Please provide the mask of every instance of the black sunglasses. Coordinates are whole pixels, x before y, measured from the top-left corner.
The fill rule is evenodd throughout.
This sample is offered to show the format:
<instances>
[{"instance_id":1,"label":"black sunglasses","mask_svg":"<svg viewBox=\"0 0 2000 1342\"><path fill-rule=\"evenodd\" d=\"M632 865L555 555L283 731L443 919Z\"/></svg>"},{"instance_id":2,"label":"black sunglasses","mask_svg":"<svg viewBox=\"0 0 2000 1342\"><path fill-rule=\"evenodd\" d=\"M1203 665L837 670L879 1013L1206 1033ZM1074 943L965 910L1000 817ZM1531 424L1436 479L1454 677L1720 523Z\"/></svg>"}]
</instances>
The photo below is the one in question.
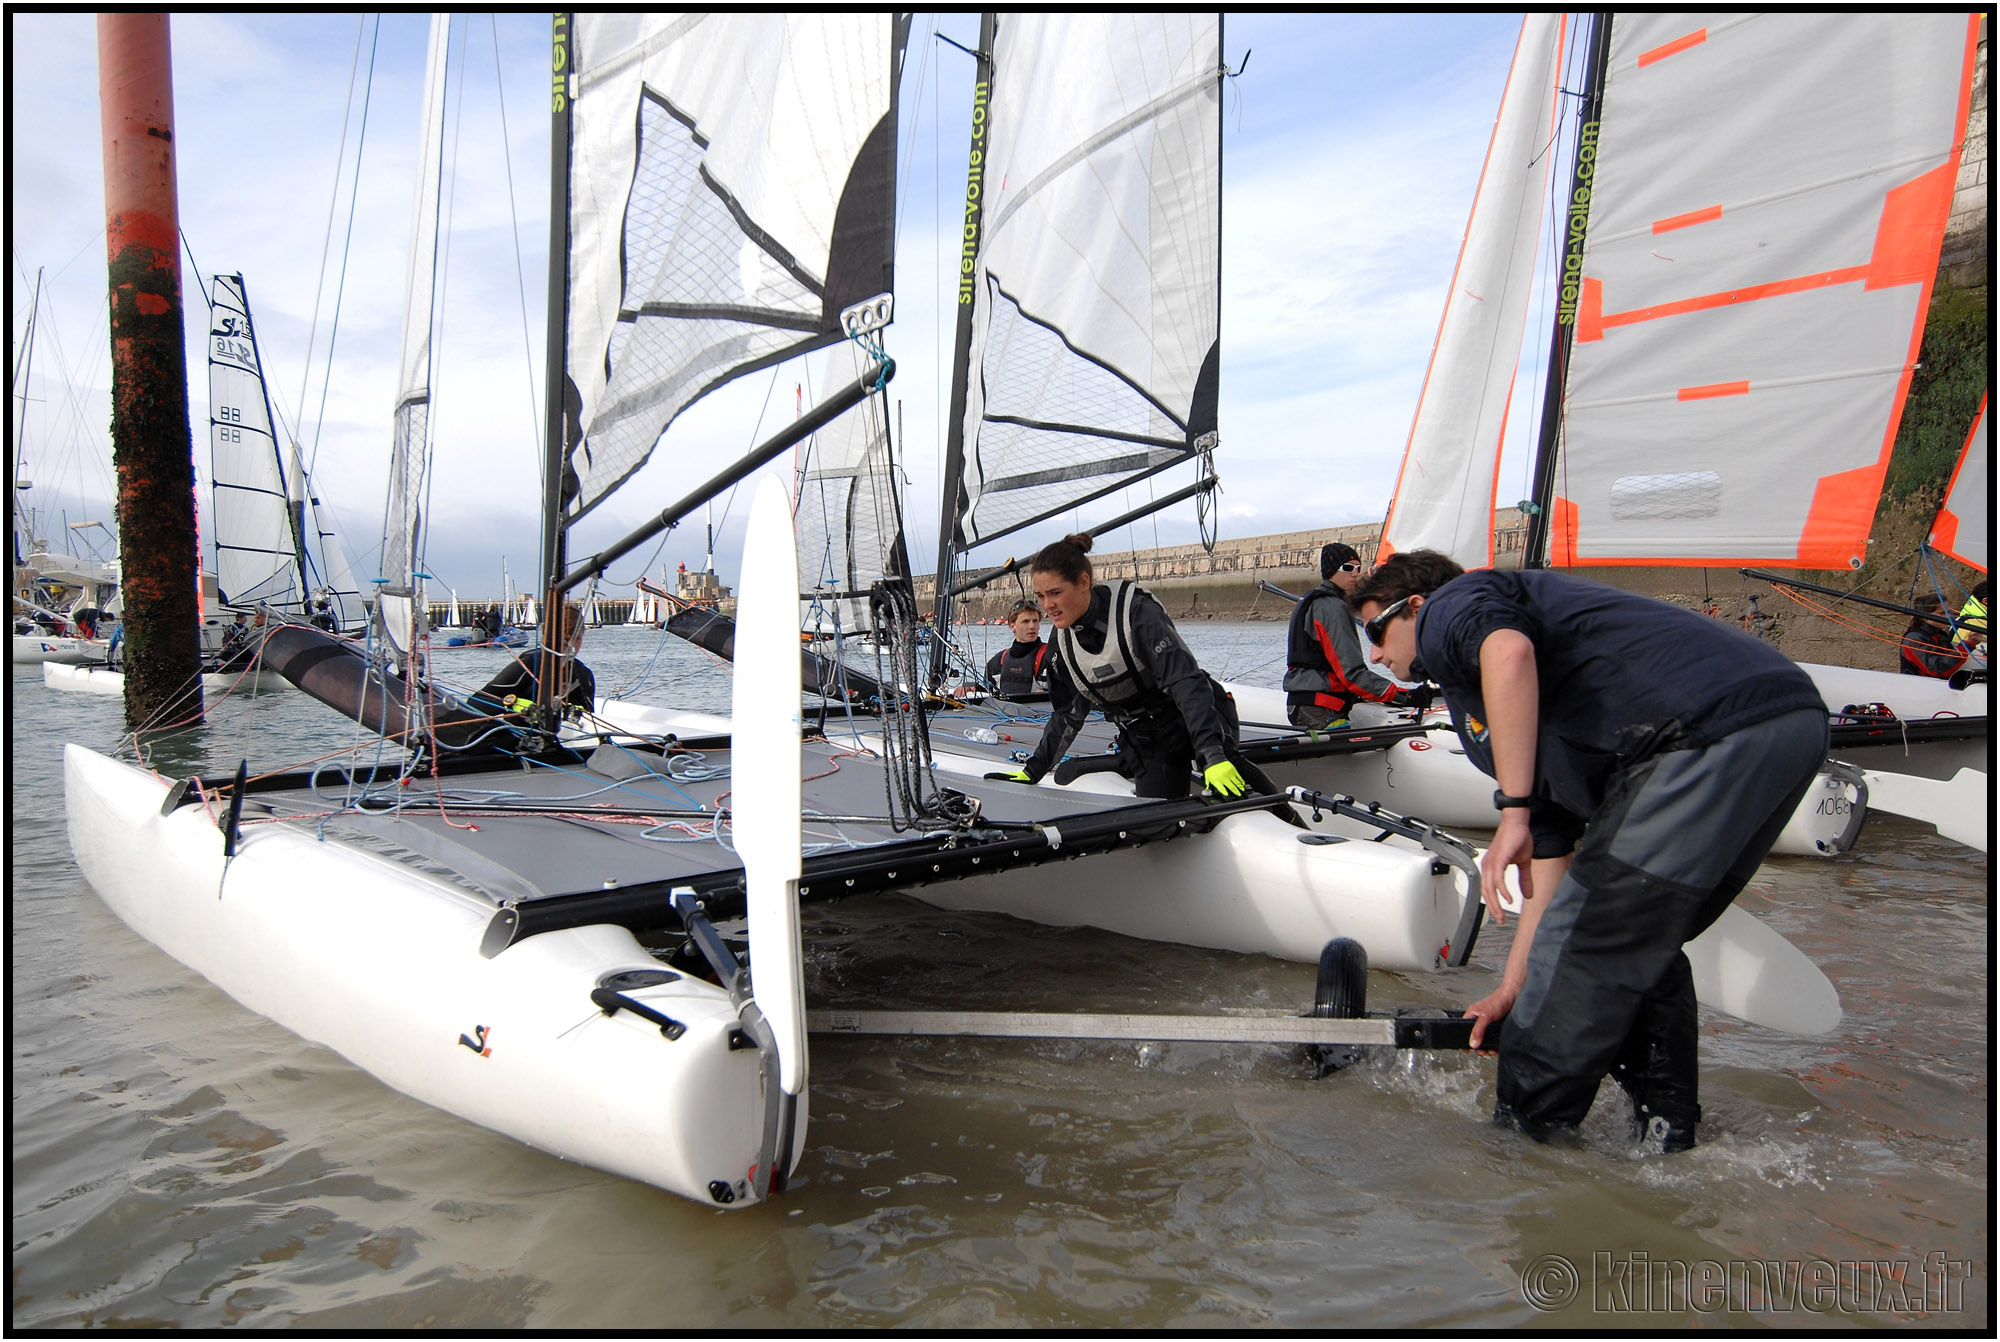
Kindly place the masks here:
<instances>
[{"instance_id":1,"label":"black sunglasses","mask_svg":"<svg viewBox=\"0 0 2000 1342\"><path fill-rule=\"evenodd\" d=\"M1415 594L1411 594L1382 610L1376 617L1365 622L1363 628L1370 643L1378 647L1382 645L1388 623L1402 611Z\"/></svg>"}]
</instances>

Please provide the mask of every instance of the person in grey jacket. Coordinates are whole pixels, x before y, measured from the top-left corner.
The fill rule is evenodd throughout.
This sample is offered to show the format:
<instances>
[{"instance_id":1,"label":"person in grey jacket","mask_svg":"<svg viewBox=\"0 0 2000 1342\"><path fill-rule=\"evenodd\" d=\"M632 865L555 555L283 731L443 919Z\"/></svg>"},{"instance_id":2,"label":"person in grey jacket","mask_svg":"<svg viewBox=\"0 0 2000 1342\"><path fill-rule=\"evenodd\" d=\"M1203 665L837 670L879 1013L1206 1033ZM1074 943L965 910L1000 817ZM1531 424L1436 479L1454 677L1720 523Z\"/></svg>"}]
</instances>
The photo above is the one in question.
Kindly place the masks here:
<instances>
[{"instance_id":1,"label":"person in grey jacket","mask_svg":"<svg viewBox=\"0 0 2000 1342\"><path fill-rule=\"evenodd\" d=\"M1411 694L1373 670L1361 643L1349 600L1366 576L1359 554L1346 543L1332 542L1321 548L1322 583L1295 605L1287 634L1287 667L1282 686L1287 693L1287 713L1291 724L1316 732L1347 728L1349 711L1356 701L1367 700L1402 708L1416 702Z\"/></svg>"}]
</instances>

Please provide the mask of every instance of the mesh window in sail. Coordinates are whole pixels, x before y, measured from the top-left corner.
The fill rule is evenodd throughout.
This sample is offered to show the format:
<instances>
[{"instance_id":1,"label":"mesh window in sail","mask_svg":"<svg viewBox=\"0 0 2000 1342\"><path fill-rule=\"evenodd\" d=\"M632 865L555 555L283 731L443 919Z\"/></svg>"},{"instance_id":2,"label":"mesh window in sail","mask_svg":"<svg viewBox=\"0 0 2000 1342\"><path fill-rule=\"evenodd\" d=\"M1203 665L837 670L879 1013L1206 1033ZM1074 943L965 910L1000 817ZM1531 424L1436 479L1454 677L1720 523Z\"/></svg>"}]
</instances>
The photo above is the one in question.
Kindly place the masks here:
<instances>
[{"instance_id":1,"label":"mesh window in sail","mask_svg":"<svg viewBox=\"0 0 2000 1342\"><path fill-rule=\"evenodd\" d=\"M640 101L637 166L626 210L621 241L624 284L620 308L605 354L606 389L578 457L585 509L603 497L642 463L673 418L707 389L730 375L782 357L818 332L822 304L817 285L752 223L740 217L720 187L700 167L706 142L688 119L650 90Z\"/></svg>"},{"instance_id":2,"label":"mesh window in sail","mask_svg":"<svg viewBox=\"0 0 2000 1342\"><path fill-rule=\"evenodd\" d=\"M992 317L981 367L986 409L976 449L981 489L971 522L977 536L990 536L1064 507L1078 498L1180 460L1189 453L1186 427L1126 379L1071 349L1056 330L1026 314L996 284L989 284Z\"/></svg>"},{"instance_id":3,"label":"mesh window in sail","mask_svg":"<svg viewBox=\"0 0 2000 1342\"><path fill-rule=\"evenodd\" d=\"M1696 520L1714 517L1720 512L1722 504L1722 477L1714 470L1621 477L1612 484L1609 509L1613 518L1620 521L1649 520Z\"/></svg>"}]
</instances>

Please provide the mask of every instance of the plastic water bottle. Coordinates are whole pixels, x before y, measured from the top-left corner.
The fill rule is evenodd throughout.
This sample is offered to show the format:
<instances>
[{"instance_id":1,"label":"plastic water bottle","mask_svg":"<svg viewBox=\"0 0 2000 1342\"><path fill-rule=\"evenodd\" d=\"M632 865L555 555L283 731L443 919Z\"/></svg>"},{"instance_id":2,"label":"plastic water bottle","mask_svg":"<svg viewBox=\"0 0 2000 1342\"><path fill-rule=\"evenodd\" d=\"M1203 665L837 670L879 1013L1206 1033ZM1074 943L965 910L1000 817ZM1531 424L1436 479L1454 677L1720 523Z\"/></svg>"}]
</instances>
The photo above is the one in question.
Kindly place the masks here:
<instances>
[{"instance_id":1,"label":"plastic water bottle","mask_svg":"<svg viewBox=\"0 0 2000 1342\"><path fill-rule=\"evenodd\" d=\"M967 730L964 735L968 741L986 744L995 744L999 742L1000 738L997 732L990 728L978 727Z\"/></svg>"}]
</instances>

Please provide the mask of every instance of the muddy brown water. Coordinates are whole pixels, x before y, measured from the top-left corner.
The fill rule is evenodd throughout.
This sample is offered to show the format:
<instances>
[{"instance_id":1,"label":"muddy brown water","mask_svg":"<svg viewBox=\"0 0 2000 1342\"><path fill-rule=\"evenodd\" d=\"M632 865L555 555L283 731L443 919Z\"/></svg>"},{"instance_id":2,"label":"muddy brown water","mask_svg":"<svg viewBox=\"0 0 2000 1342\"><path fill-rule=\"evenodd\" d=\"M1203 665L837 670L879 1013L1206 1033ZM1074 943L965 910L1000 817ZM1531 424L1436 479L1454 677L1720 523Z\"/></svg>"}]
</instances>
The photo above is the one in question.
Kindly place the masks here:
<instances>
[{"instance_id":1,"label":"muddy brown water","mask_svg":"<svg viewBox=\"0 0 2000 1342\"><path fill-rule=\"evenodd\" d=\"M720 1211L546 1156L411 1101L242 1007L124 928L77 872L64 832L59 753L65 739L103 747L119 733L118 701L44 690L36 668L15 669L10 710L12 1323L17 1327L98 1325L539 1328L1471 1326L1990 1326L1990 931L1987 860L1911 822L1874 818L1849 856L1768 862L1741 901L1813 955L1841 990L1846 1017L1826 1038L1785 1036L1703 1013L1703 1146L1668 1159L1627 1144L1622 1100L1607 1086L1577 1146L1544 1148L1490 1127L1491 1059L1405 1052L1317 1081L1294 1052L1267 1046L829 1038L814 1041L809 1145L793 1191L750 1211ZM898 895L815 907L808 912L810 999L831 1004L943 1008L1195 1012L1308 1004L1312 967L934 909ZM237 758L296 759L352 737L325 709L288 695L219 710L201 740L165 755L231 771ZM727 711L727 682L701 655L638 630L603 630L588 648L607 690L652 667L644 697ZM1447 975L1371 975L1370 1004L1464 1003L1493 983L1507 934L1489 929L1472 968ZM1274 679L1272 626L1216 623L1186 630L1204 664L1243 679Z\"/></svg>"}]
</instances>

